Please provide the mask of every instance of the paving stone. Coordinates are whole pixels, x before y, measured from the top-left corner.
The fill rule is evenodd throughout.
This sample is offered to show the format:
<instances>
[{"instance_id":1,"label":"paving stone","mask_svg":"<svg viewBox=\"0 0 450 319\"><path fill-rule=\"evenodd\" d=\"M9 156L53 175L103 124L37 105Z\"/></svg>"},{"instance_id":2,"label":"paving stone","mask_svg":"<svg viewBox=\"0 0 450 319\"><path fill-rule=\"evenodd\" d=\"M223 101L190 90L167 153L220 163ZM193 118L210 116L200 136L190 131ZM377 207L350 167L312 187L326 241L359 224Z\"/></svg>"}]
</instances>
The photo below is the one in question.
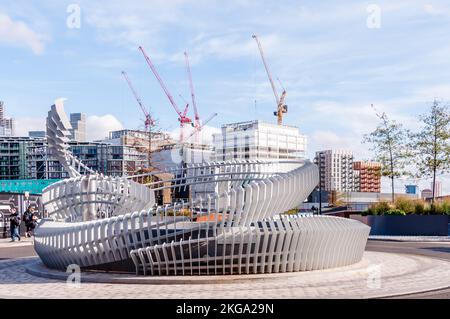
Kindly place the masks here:
<instances>
[{"instance_id":1,"label":"paving stone","mask_svg":"<svg viewBox=\"0 0 450 319\"><path fill-rule=\"evenodd\" d=\"M368 298L397 295L445 288L450 286L450 262L418 256L375 252L366 252L363 262L353 266L335 269L319 271L284 274L272 274L271 280L263 280L259 279L234 282L191 284L121 284L81 282L80 287L76 288L63 281L34 276L27 273L26 268L36 262L36 258L4 261L0 262L0 298L23 298L31 296L35 298L142 298L259 298ZM379 288L376 281L369 281L369 269L377 265L380 272ZM83 276L96 276L96 274L82 274L81 278L83 282Z\"/></svg>"}]
</instances>

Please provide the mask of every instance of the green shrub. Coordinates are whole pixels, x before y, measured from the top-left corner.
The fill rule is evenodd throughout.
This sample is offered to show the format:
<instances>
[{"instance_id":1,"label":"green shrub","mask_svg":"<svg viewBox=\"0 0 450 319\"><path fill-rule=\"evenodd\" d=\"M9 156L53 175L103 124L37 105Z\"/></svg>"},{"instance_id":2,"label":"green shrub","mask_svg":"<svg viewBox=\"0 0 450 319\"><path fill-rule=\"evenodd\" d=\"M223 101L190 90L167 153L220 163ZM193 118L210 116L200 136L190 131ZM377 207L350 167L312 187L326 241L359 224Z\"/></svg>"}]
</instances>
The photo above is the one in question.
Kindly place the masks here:
<instances>
[{"instance_id":1,"label":"green shrub","mask_svg":"<svg viewBox=\"0 0 450 319\"><path fill-rule=\"evenodd\" d=\"M388 202L378 202L373 204L362 214L363 216L370 215L382 215L391 208Z\"/></svg>"},{"instance_id":2,"label":"green shrub","mask_svg":"<svg viewBox=\"0 0 450 319\"><path fill-rule=\"evenodd\" d=\"M425 203L422 201L416 201L414 205L414 213L418 215L423 215L425 212Z\"/></svg>"},{"instance_id":3,"label":"green shrub","mask_svg":"<svg viewBox=\"0 0 450 319\"><path fill-rule=\"evenodd\" d=\"M450 215L450 200L447 200L431 204L422 200L411 200L405 197L401 197L396 199L393 205L386 202L380 202L372 204L368 209L361 214L362 216L373 215L407 215L411 214L422 215Z\"/></svg>"},{"instance_id":4,"label":"green shrub","mask_svg":"<svg viewBox=\"0 0 450 319\"><path fill-rule=\"evenodd\" d=\"M442 214L450 215L450 200L446 200L444 201L439 203L441 208Z\"/></svg>"},{"instance_id":5,"label":"green shrub","mask_svg":"<svg viewBox=\"0 0 450 319\"><path fill-rule=\"evenodd\" d=\"M406 215L406 212L402 210L395 208L394 209L390 209L383 214L386 216L401 216L399 215L403 216Z\"/></svg>"},{"instance_id":6,"label":"green shrub","mask_svg":"<svg viewBox=\"0 0 450 319\"><path fill-rule=\"evenodd\" d=\"M380 202L374 205L375 215L383 215L392 208L390 206L387 202Z\"/></svg>"},{"instance_id":7,"label":"green shrub","mask_svg":"<svg viewBox=\"0 0 450 319\"><path fill-rule=\"evenodd\" d=\"M444 201L440 202L434 203L430 205L427 211L428 214L435 215L450 215L450 201Z\"/></svg>"},{"instance_id":8,"label":"green shrub","mask_svg":"<svg viewBox=\"0 0 450 319\"><path fill-rule=\"evenodd\" d=\"M409 199L404 197L400 197L395 200L394 207L405 212L407 214L412 214L416 213L417 215L416 209L416 205L415 201Z\"/></svg>"}]
</instances>

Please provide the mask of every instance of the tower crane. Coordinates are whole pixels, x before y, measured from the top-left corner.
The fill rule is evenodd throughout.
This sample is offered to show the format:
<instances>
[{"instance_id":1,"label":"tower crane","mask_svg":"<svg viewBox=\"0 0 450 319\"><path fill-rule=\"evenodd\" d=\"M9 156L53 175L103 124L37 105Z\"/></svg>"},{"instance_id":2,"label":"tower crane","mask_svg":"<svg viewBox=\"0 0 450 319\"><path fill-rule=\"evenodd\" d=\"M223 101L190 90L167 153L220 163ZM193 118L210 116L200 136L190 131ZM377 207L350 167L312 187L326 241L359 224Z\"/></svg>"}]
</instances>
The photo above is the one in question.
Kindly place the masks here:
<instances>
[{"instance_id":1,"label":"tower crane","mask_svg":"<svg viewBox=\"0 0 450 319\"><path fill-rule=\"evenodd\" d=\"M260 42L256 34L252 36L254 38L258 46L264 66L271 85L276 101L277 107L276 111L274 113L275 116L277 116L277 121L278 125L282 125L283 119L283 113L287 113L288 109L287 105L285 103L286 94L286 90L283 89L283 91L280 98L277 91L271 74L269 69L268 64L265 58L261 43Z\"/></svg>"},{"instance_id":2,"label":"tower crane","mask_svg":"<svg viewBox=\"0 0 450 319\"><path fill-rule=\"evenodd\" d=\"M213 113L202 125L201 121L196 102L195 94L192 77L192 73L190 67L188 53L184 51L186 67L189 83L191 95L192 103L194 110L195 115L194 132L188 137L190 137L195 134L195 143L199 143L200 132L206 124L210 121L216 116L217 116L217 113Z\"/></svg>"},{"instance_id":3,"label":"tower crane","mask_svg":"<svg viewBox=\"0 0 450 319\"><path fill-rule=\"evenodd\" d=\"M205 121L204 121L202 125L188 136L186 139L187 140L191 138L191 137L195 135L198 136L199 132L214 118L218 115L218 113L214 113Z\"/></svg>"},{"instance_id":4,"label":"tower crane","mask_svg":"<svg viewBox=\"0 0 450 319\"><path fill-rule=\"evenodd\" d=\"M173 97L167 88L162 79L158 73L150 58L146 53L142 46L139 46L139 49L142 53L146 61L154 75L168 98L172 106L176 112L178 116L178 120L180 123L180 144L184 139L184 128L186 124L193 125L192 121L187 115L188 110L189 108L189 104L187 104L182 113L180 110L173 98Z\"/></svg>"},{"instance_id":5,"label":"tower crane","mask_svg":"<svg viewBox=\"0 0 450 319\"><path fill-rule=\"evenodd\" d=\"M143 103L140 97L137 93L133 86L131 81L125 71L122 71L122 74L140 107L145 117L144 126L145 124L145 129L148 134L148 167L150 170L151 166L151 157L152 137L152 128L155 124L154 120L149 113L147 109Z\"/></svg>"}]
</instances>

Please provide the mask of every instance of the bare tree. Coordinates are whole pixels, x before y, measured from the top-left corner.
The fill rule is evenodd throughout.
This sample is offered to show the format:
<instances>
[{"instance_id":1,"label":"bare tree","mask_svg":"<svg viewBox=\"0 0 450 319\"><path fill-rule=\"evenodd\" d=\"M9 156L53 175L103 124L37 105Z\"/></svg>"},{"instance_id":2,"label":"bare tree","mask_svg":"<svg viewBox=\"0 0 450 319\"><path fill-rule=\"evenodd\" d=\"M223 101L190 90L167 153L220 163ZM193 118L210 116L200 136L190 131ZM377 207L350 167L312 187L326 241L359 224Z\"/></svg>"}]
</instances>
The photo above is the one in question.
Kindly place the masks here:
<instances>
[{"instance_id":1,"label":"bare tree","mask_svg":"<svg viewBox=\"0 0 450 319\"><path fill-rule=\"evenodd\" d=\"M419 132L410 134L411 148L415 156L415 165L417 169L417 176L424 177L432 177L432 201L435 202L436 175L450 171L450 113L448 105L444 105L435 99L428 113L421 115L420 119L423 125Z\"/></svg>"},{"instance_id":2,"label":"bare tree","mask_svg":"<svg viewBox=\"0 0 450 319\"><path fill-rule=\"evenodd\" d=\"M410 156L406 142L408 134L401 124L389 119L386 113L375 113L381 122L379 124L375 130L369 134L364 135L363 143L369 143L372 145L371 150L375 153L374 160L381 163L381 175L387 177L391 180L391 188L392 202L394 202L395 190L394 179L408 174L405 168L406 168L407 160Z\"/></svg>"}]
</instances>

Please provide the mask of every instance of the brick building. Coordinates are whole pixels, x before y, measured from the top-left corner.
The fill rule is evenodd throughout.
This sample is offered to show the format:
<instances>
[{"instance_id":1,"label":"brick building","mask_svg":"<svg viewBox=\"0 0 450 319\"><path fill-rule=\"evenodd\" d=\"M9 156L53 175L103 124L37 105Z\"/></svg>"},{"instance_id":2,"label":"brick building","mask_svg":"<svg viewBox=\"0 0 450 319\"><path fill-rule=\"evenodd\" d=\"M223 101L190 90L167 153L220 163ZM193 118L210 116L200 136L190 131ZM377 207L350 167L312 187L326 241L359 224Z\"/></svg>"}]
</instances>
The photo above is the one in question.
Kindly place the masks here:
<instances>
[{"instance_id":1,"label":"brick building","mask_svg":"<svg viewBox=\"0 0 450 319\"><path fill-rule=\"evenodd\" d=\"M358 183L357 187L359 192L366 192L379 193L381 190L381 164L376 162L359 161L355 161L353 164L353 169L357 177L356 179Z\"/></svg>"}]
</instances>

